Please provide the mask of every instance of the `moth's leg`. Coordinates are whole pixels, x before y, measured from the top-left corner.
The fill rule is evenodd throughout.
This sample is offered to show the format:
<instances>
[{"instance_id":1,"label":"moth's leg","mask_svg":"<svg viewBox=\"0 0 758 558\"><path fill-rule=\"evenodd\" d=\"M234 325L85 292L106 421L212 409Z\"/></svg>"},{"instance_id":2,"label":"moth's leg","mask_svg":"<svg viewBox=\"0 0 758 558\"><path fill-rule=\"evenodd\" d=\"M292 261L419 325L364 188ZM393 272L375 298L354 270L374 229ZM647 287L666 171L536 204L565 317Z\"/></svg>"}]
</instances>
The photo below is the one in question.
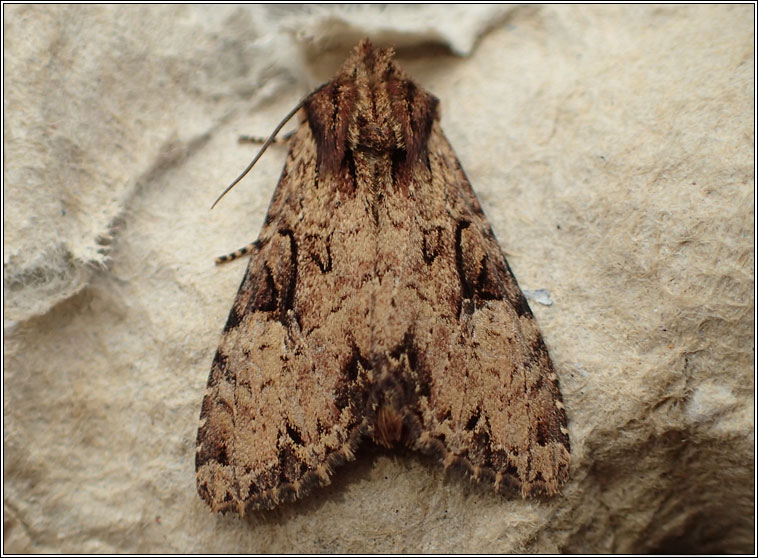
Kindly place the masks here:
<instances>
[{"instance_id":1,"label":"moth's leg","mask_svg":"<svg viewBox=\"0 0 758 558\"><path fill-rule=\"evenodd\" d=\"M265 143L268 139L268 137L243 135L238 138L238 143L254 143L261 144ZM283 144L287 142L294 134L296 130L293 130L283 135L276 138L271 143L278 144Z\"/></svg>"},{"instance_id":2,"label":"moth's leg","mask_svg":"<svg viewBox=\"0 0 758 558\"><path fill-rule=\"evenodd\" d=\"M217 257L215 260L216 265L230 262L236 259L252 252L257 249L258 245L257 240L231 253ZM266 137L241 135L238 139L238 143L258 143L263 144L270 140ZM293 130L278 137L273 138L269 143L282 144L287 142L294 134L296 130Z\"/></svg>"},{"instance_id":3,"label":"moth's leg","mask_svg":"<svg viewBox=\"0 0 758 558\"><path fill-rule=\"evenodd\" d=\"M257 249L258 245L257 240L229 254L220 256L215 259L215 263L218 265L219 264L227 263L252 252Z\"/></svg>"},{"instance_id":4,"label":"moth's leg","mask_svg":"<svg viewBox=\"0 0 758 558\"><path fill-rule=\"evenodd\" d=\"M257 241L249 243L249 244L231 253L217 257L215 260L216 265L230 262L236 259L252 252L258 247ZM238 143L264 143L270 139L266 137L241 135L238 139ZM270 143L281 144L286 143L294 134L296 129L281 136L274 138Z\"/></svg>"}]
</instances>

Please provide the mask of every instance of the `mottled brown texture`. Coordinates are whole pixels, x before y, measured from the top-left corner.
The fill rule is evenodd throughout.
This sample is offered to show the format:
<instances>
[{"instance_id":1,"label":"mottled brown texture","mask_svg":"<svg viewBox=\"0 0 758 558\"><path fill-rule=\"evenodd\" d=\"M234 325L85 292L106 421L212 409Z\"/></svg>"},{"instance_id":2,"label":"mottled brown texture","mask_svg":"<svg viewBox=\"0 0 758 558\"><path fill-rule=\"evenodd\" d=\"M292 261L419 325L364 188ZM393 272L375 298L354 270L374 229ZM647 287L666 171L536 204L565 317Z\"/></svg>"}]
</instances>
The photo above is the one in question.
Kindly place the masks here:
<instances>
[{"instance_id":1,"label":"mottled brown texture","mask_svg":"<svg viewBox=\"0 0 758 558\"><path fill-rule=\"evenodd\" d=\"M214 511L268 508L303 496L314 486L327 484L336 467L351 459L365 437L388 447L399 443L431 455L502 492L519 492L523 497L556 493L568 477L570 456L565 414L556 377L539 329L454 153L440 129L436 98L416 85L392 62L392 50L377 49L363 40L332 81L313 92L303 105L306 117L292 138L286 164L258 241L247 248L253 252L214 359L201 412L196 462L198 491Z\"/></svg>"}]
</instances>

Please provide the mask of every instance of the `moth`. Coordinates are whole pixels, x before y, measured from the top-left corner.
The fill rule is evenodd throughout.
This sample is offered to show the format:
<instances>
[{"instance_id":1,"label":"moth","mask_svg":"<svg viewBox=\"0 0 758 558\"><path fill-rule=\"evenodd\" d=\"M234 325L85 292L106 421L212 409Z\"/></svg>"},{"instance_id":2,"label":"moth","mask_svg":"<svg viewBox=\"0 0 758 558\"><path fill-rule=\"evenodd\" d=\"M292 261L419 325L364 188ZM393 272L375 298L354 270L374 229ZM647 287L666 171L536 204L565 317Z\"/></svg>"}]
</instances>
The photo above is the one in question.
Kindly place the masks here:
<instances>
[{"instance_id":1,"label":"moth","mask_svg":"<svg viewBox=\"0 0 758 558\"><path fill-rule=\"evenodd\" d=\"M439 101L398 68L391 49L376 48L365 39L356 47L333 79L308 95L297 108L304 118L290 140L286 163L257 241L223 261L249 251L251 257L215 354L200 415L196 456L197 490L213 511L243 513L299 499L315 487L327 485L338 466L354 459L364 439L389 447L401 444L431 456L502 493L515 493L525 497L556 494L568 478L570 459L567 419L556 375L538 326L459 162L439 125Z\"/></svg>"}]
</instances>

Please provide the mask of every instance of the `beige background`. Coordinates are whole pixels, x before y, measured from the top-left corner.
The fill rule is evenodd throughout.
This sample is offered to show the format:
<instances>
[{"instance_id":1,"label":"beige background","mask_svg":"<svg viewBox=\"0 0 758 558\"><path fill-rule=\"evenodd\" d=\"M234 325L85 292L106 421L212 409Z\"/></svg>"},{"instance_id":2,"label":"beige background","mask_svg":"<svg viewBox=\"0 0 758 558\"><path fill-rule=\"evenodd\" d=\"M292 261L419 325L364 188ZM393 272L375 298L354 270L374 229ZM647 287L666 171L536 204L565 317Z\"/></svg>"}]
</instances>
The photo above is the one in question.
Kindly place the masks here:
<instances>
[{"instance_id":1,"label":"beige background","mask_svg":"<svg viewBox=\"0 0 758 558\"><path fill-rule=\"evenodd\" d=\"M269 6L5 6L4 60L4 548L5 552L711 552L752 552L754 484L754 165L754 63L753 6L307 7ZM548 289L554 305L531 303L560 375L572 443L572 476L561 496L540 502L504 499L447 474L423 457L366 447L358 461L339 470L333 485L296 504L246 518L213 516L195 493L194 448L199 409L213 353L245 266L243 261L216 268L212 258L255 240L284 159L284 147L271 148L249 176L211 213L210 203L250 160L255 149L235 142L238 133L267 134L309 88L329 78L361 35L399 46L402 67L442 100L442 122L524 290Z\"/></svg>"}]
</instances>

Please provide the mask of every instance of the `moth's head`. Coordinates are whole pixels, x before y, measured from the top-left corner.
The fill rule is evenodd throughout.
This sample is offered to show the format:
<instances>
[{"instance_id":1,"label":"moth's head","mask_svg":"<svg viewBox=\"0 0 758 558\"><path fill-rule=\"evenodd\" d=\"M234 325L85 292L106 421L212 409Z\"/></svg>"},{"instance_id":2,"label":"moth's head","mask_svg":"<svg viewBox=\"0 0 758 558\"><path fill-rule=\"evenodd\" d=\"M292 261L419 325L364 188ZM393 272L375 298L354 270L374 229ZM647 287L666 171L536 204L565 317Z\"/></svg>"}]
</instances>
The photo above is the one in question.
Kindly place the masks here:
<instances>
[{"instance_id":1,"label":"moth's head","mask_svg":"<svg viewBox=\"0 0 758 558\"><path fill-rule=\"evenodd\" d=\"M385 153L408 160L414 160L425 155L427 142L434 121L437 117L438 100L415 83L393 60L394 53L391 48L383 49L375 47L365 38L356 47L333 79L311 95L305 103L308 120L316 141L320 164L338 169L348 152L365 151L379 155Z\"/></svg>"}]
</instances>

